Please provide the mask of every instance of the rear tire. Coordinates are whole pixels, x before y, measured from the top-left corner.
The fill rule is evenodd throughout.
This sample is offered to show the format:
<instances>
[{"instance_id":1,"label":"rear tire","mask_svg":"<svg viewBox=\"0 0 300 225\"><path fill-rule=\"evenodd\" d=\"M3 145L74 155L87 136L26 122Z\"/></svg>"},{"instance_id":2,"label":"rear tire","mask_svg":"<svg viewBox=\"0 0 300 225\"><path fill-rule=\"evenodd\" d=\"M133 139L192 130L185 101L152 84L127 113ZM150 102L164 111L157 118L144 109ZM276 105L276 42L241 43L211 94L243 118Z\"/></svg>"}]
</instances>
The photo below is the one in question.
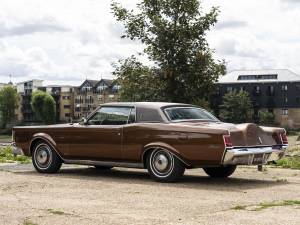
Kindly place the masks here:
<instances>
[{"instance_id":1,"label":"rear tire","mask_svg":"<svg viewBox=\"0 0 300 225\"><path fill-rule=\"evenodd\" d=\"M217 178L224 178L228 177L234 173L236 169L236 166L222 166L220 167L211 167L203 168L203 169L207 175L208 174L210 177Z\"/></svg>"},{"instance_id":2,"label":"rear tire","mask_svg":"<svg viewBox=\"0 0 300 225\"><path fill-rule=\"evenodd\" d=\"M44 141L38 141L34 146L34 148L32 152L32 162L36 170L41 173L54 173L58 172L62 165L62 161L58 154L56 152L52 147L51 145Z\"/></svg>"},{"instance_id":3,"label":"rear tire","mask_svg":"<svg viewBox=\"0 0 300 225\"><path fill-rule=\"evenodd\" d=\"M149 153L146 162L147 168L150 175L152 179L153 179L160 182L175 182L179 180L182 176L184 174L185 168L185 167L181 161L171 153L168 151L164 149L158 148Z\"/></svg>"}]
</instances>

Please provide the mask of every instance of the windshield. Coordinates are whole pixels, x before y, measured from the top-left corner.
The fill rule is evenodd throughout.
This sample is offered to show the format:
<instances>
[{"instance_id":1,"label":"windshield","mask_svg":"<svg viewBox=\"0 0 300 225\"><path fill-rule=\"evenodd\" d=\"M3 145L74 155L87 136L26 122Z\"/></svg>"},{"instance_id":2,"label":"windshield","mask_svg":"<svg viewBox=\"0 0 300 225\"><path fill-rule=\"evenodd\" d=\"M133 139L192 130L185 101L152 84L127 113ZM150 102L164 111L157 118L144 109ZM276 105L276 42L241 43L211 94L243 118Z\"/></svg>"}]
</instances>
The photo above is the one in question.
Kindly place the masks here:
<instances>
[{"instance_id":1,"label":"windshield","mask_svg":"<svg viewBox=\"0 0 300 225\"><path fill-rule=\"evenodd\" d=\"M182 121L197 120L220 121L210 113L207 111L203 109L194 107L172 107L164 110L170 120L175 122Z\"/></svg>"}]
</instances>

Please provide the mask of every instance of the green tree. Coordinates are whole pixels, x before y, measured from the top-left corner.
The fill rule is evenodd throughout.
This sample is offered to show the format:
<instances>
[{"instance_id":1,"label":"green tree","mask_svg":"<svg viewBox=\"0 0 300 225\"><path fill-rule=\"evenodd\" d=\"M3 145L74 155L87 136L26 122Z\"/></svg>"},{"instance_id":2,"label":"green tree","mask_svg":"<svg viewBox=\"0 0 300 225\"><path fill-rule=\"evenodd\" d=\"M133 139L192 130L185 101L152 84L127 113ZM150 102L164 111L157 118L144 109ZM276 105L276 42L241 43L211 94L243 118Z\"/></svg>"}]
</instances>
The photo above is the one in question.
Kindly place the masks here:
<instances>
[{"instance_id":1,"label":"green tree","mask_svg":"<svg viewBox=\"0 0 300 225\"><path fill-rule=\"evenodd\" d=\"M139 95L137 91L147 92L144 100L157 100L158 95L162 99L167 101L193 103L205 98L206 100L214 88L214 84L217 80L219 76L225 74L225 65L224 61L215 61L213 58L213 50L210 49L206 40L206 33L217 21L217 17L219 12L218 8L213 7L208 13L204 14L198 0L142 0L137 6L137 12L124 8L117 2L112 3L112 11L117 20L123 23L125 28L125 33L121 38L128 38L132 40L139 40L145 47L144 52L153 64L152 68L144 66L135 59L133 64L127 62L131 62L132 58L124 62L116 68L116 74L119 79L120 84L124 90L120 95L133 96ZM138 84L140 88L136 89L130 88L131 83ZM141 82L136 80L141 77L145 78L147 82Z\"/></svg>"},{"instance_id":2,"label":"green tree","mask_svg":"<svg viewBox=\"0 0 300 225\"><path fill-rule=\"evenodd\" d=\"M151 69L145 66L141 63L137 61L136 57L133 56L124 60L120 60L118 64L119 65L115 64L115 69L114 73L117 77L117 81L122 87L119 92L122 101L163 101L165 98L164 87L162 83L160 83L160 79L155 72Z\"/></svg>"},{"instance_id":3,"label":"green tree","mask_svg":"<svg viewBox=\"0 0 300 225\"><path fill-rule=\"evenodd\" d=\"M265 111L260 111L259 116L259 122L261 125L272 126L275 124L275 118L273 113Z\"/></svg>"},{"instance_id":4,"label":"green tree","mask_svg":"<svg viewBox=\"0 0 300 225\"><path fill-rule=\"evenodd\" d=\"M0 90L0 127L4 129L7 125L7 123L11 122L15 117L15 109L17 108L18 98L16 89L11 86L7 86Z\"/></svg>"},{"instance_id":5,"label":"green tree","mask_svg":"<svg viewBox=\"0 0 300 225\"><path fill-rule=\"evenodd\" d=\"M238 92L234 90L224 95L223 100L223 104L221 105L220 116L221 119L226 122L235 123L240 123L251 122L253 113L253 106L249 95L248 92L242 91Z\"/></svg>"},{"instance_id":6,"label":"green tree","mask_svg":"<svg viewBox=\"0 0 300 225\"><path fill-rule=\"evenodd\" d=\"M56 118L56 105L55 101L52 96L45 92L41 91L38 90L33 93L31 99L31 104L32 108L36 115L38 119L42 120L45 124L50 124L55 122Z\"/></svg>"}]
</instances>

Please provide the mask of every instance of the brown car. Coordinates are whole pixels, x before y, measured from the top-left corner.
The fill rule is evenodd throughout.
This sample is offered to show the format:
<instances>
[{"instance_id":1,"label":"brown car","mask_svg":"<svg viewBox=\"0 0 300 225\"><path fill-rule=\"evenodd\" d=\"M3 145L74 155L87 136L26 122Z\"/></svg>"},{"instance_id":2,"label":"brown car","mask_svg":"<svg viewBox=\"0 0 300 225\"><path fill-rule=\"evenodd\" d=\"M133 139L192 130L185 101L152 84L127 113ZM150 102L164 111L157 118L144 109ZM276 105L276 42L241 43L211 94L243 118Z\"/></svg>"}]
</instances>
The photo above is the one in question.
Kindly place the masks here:
<instances>
[{"instance_id":1,"label":"brown car","mask_svg":"<svg viewBox=\"0 0 300 225\"><path fill-rule=\"evenodd\" d=\"M40 126L14 127L13 132L15 151L31 157L34 166L39 173L54 173L58 171L63 163L72 164L92 165L99 169L108 169L116 167L146 168L154 180L170 182L174 181L181 177L186 169L193 168L202 168L210 177L229 177L235 170L237 165L262 165L280 158L284 155L284 151L288 144L285 130L281 128L261 127L251 123L236 125L222 122L204 109L192 105L172 103L150 102L134 102L130 103L110 103L101 105L82 122L58 125Z\"/></svg>"}]
</instances>

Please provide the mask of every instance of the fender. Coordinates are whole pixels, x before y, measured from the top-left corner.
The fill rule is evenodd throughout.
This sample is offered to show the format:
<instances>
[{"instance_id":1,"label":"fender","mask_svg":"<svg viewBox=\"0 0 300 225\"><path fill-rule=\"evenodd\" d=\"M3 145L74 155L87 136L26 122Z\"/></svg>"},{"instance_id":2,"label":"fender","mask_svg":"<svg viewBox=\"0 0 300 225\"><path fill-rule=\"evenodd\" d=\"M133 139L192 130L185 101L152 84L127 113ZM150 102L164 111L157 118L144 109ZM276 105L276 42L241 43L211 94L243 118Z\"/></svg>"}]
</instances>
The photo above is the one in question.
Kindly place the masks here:
<instances>
[{"instance_id":1,"label":"fender","mask_svg":"<svg viewBox=\"0 0 300 225\"><path fill-rule=\"evenodd\" d=\"M36 141L34 140L41 139L45 141L51 145L51 146L58 155L63 159L61 156L60 152L58 152L56 143L53 138L49 135L45 133L38 133L34 134L29 146L29 152L31 153L32 148L32 144Z\"/></svg>"},{"instance_id":2,"label":"fender","mask_svg":"<svg viewBox=\"0 0 300 225\"><path fill-rule=\"evenodd\" d=\"M168 150L169 151L177 158L187 166L191 167L190 163L187 162L175 148L168 144L163 142L153 142L155 143L150 143L144 146L143 150L142 151L142 162L144 162L144 157L146 153L147 152L151 149L159 148L163 148Z\"/></svg>"}]
</instances>

